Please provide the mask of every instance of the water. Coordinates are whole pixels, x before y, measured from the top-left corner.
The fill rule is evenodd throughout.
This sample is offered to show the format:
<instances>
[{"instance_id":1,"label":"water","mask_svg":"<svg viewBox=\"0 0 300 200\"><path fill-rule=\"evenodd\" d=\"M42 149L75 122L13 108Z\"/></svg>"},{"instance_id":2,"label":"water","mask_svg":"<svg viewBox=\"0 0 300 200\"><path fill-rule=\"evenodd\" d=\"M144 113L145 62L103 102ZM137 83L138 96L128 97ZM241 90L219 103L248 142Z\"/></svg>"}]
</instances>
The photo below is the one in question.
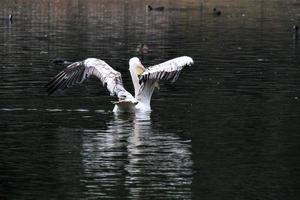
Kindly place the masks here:
<instances>
[{"instance_id":1,"label":"water","mask_svg":"<svg viewBox=\"0 0 300 200\"><path fill-rule=\"evenodd\" d=\"M174 3L166 1L146 2L155 6L165 5L165 12L145 12L146 3L138 0L124 1L69 0L65 1L2 1L0 28L0 95L0 199L206 199L299 199L299 114L300 92L299 43L293 39L292 25L299 23L299 7L296 1L198 1L191 0ZM44 85L64 67L51 63L57 58L75 61L90 57L101 58L123 74L123 83L129 91L133 91L128 68L129 57L139 56L146 67L182 55L188 55L194 58L195 64L183 72L176 84L162 83L161 89L153 95L152 114L115 116L111 111L114 106L109 102L114 100L96 79L87 80L84 85L47 97ZM147 44L149 52L143 55L135 50L139 44ZM211 13L214 6L222 11L221 17L213 17ZM11 12L14 16L11 24L6 18Z\"/></svg>"}]
</instances>

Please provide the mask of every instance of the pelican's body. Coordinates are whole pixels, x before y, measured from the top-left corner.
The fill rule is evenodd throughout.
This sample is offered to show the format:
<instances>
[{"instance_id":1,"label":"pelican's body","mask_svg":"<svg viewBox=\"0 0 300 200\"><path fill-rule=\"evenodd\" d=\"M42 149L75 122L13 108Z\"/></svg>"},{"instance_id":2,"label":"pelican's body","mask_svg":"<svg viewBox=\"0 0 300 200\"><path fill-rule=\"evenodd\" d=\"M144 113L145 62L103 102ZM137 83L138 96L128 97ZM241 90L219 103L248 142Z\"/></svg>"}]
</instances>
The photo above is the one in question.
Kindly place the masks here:
<instances>
[{"instance_id":1,"label":"pelican's body","mask_svg":"<svg viewBox=\"0 0 300 200\"><path fill-rule=\"evenodd\" d=\"M145 68L137 57L131 58L129 61L129 69L134 87L134 96L129 93L124 87L122 81L121 74L112 68L105 62L99 59L93 58L89 58L83 61L73 63L61 72L51 81L47 85L47 91L49 95L59 89L63 90L64 89L70 87L75 84L82 83L87 78L92 75L98 77L107 88L112 96L118 96L118 101L113 103L115 104L113 111L114 113L123 112L134 112L139 111L144 112L151 111L151 107L150 104L152 95L154 90L158 85L158 81L163 80L172 80L173 83L178 77L180 72L184 66L191 65L193 62L192 58L186 56L182 56L151 67Z\"/></svg>"}]
</instances>

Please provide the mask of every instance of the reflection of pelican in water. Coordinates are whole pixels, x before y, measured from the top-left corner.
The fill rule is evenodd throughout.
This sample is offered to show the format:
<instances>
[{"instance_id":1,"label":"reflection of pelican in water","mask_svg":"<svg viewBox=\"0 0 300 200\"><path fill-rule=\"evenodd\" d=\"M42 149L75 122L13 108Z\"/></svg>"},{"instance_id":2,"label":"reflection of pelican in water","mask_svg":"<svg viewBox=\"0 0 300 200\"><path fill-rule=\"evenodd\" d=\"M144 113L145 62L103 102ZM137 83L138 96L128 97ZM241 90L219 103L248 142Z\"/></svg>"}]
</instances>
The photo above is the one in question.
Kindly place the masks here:
<instances>
[{"instance_id":1,"label":"reflection of pelican in water","mask_svg":"<svg viewBox=\"0 0 300 200\"><path fill-rule=\"evenodd\" d=\"M85 177L83 181L89 194L98 193L108 197L116 197L121 188L123 198L127 196L142 199L145 197L153 196L171 199L177 198L182 199L191 199L192 165L190 146L190 141L184 140L172 133L162 133L157 130L153 130L149 112L142 114L137 114L130 117L127 115L115 115L113 120L109 124L107 130L86 130L83 136L82 157Z\"/></svg>"},{"instance_id":2,"label":"reflection of pelican in water","mask_svg":"<svg viewBox=\"0 0 300 200\"><path fill-rule=\"evenodd\" d=\"M193 64L192 58L186 56L182 56L151 67L145 68L137 57L131 58L129 62L129 68L135 92L135 98L124 88L120 72L116 71L105 62L99 59L90 58L80 62L75 62L62 71L51 81L47 85L47 91L49 95L59 89L63 90L64 89L70 87L75 84L80 84L87 78L93 75L100 79L106 86L112 96L118 96L118 102L115 102L114 112L151 111L150 104L152 94L159 81L164 80L171 80L172 82L176 81L183 67Z\"/></svg>"}]
</instances>

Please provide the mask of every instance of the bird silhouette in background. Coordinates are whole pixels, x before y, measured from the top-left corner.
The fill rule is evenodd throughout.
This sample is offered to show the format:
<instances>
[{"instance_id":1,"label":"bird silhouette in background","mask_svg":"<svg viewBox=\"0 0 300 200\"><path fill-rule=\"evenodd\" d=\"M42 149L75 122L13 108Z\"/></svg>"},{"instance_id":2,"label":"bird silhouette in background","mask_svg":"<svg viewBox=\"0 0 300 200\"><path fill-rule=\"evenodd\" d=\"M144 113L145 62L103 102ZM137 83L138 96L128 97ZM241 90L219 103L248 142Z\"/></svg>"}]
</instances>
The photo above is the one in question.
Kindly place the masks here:
<instances>
[{"instance_id":1,"label":"bird silhouette in background","mask_svg":"<svg viewBox=\"0 0 300 200\"><path fill-rule=\"evenodd\" d=\"M219 10L216 9L218 8L213 8L213 16L220 16L221 15L221 11Z\"/></svg>"},{"instance_id":2,"label":"bird silhouette in background","mask_svg":"<svg viewBox=\"0 0 300 200\"><path fill-rule=\"evenodd\" d=\"M152 7L151 5L147 5L146 7L147 11L163 11L164 9L164 7L163 6L157 7Z\"/></svg>"},{"instance_id":3,"label":"bird silhouette in background","mask_svg":"<svg viewBox=\"0 0 300 200\"><path fill-rule=\"evenodd\" d=\"M294 25L293 28L293 36L294 40L298 40L299 36L299 27L296 25Z\"/></svg>"},{"instance_id":4,"label":"bird silhouette in background","mask_svg":"<svg viewBox=\"0 0 300 200\"><path fill-rule=\"evenodd\" d=\"M149 47L145 44L139 44L136 49L136 53L137 52L141 54L147 54L149 51Z\"/></svg>"},{"instance_id":5,"label":"bird silhouette in background","mask_svg":"<svg viewBox=\"0 0 300 200\"><path fill-rule=\"evenodd\" d=\"M13 20L13 15L11 14L9 14L8 18L11 23Z\"/></svg>"}]
</instances>

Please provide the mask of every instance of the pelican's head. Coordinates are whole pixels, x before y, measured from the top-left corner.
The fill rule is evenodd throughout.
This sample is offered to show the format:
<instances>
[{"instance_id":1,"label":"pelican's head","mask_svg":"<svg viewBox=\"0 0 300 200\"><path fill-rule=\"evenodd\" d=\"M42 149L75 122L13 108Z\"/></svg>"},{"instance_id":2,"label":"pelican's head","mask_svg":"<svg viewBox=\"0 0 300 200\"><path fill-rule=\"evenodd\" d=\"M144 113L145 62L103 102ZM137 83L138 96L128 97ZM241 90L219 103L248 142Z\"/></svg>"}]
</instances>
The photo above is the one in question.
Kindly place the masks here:
<instances>
[{"instance_id":1,"label":"pelican's head","mask_svg":"<svg viewBox=\"0 0 300 200\"><path fill-rule=\"evenodd\" d=\"M138 59L140 58L134 57L130 59L129 62L129 69L131 73L136 75L139 76L145 71L145 69L140 60Z\"/></svg>"}]
</instances>

